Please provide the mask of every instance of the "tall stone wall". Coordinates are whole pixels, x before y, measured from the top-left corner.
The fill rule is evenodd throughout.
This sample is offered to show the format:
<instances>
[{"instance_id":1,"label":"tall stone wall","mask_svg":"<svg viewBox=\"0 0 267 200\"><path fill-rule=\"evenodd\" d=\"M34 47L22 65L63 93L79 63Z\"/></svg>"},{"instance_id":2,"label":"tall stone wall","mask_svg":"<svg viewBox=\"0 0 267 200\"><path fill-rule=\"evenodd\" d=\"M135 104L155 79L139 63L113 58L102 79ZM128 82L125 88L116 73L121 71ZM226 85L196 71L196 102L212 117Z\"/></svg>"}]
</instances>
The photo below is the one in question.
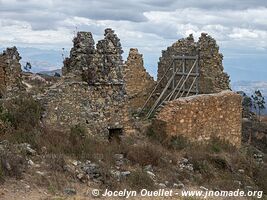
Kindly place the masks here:
<instances>
[{"instance_id":1,"label":"tall stone wall","mask_svg":"<svg viewBox=\"0 0 267 200\"><path fill-rule=\"evenodd\" d=\"M78 32L76 37L72 40L74 45L70 53L70 57L65 59L64 63L64 67L62 68L63 76L71 76L77 80L82 80L87 82L91 84L102 82L111 83L122 83L122 66L123 68L122 53L123 53L121 45L120 40L111 28L107 28L104 35L104 39L98 41L95 48L92 34L89 32Z\"/></svg>"},{"instance_id":2,"label":"tall stone wall","mask_svg":"<svg viewBox=\"0 0 267 200\"><path fill-rule=\"evenodd\" d=\"M89 65L90 66L94 56L95 52L94 42L92 34L89 32L78 32L76 37L73 40L73 47L70 52L70 57L65 59L64 62L64 66L62 69L62 74L66 76L66 75L70 74L75 76L77 79L81 79L84 73L85 73L90 70L92 71L94 69L89 69Z\"/></svg>"},{"instance_id":3,"label":"tall stone wall","mask_svg":"<svg viewBox=\"0 0 267 200\"><path fill-rule=\"evenodd\" d=\"M240 146L241 142L241 132L242 110L242 104L241 106L242 97L234 92L228 91L224 91L216 94L209 94L197 95L189 97L180 98L169 102L159 111L152 123L152 127L155 133L167 138L173 136L182 135L193 141L199 141L208 140L214 136L228 141L234 145Z\"/></svg>"},{"instance_id":4,"label":"tall stone wall","mask_svg":"<svg viewBox=\"0 0 267 200\"><path fill-rule=\"evenodd\" d=\"M125 61L124 70L124 77L126 89L127 94L129 98L129 106L131 110L135 111L142 107L144 104L150 93L153 89L156 83L152 77L146 71L143 63L143 59L142 54L140 54L136 48L131 48L126 62Z\"/></svg>"},{"instance_id":5,"label":"tall stone wall","mask_svg":"<svg viewBox=\"0 0 267 200\"><path fill-rule=\"evenodd\" d=\"M22 84L21 79L22 72L20 62L19 64L20 57L16 47L12 47L14 48L8 48L1 54L0 55L0 96L4 96L18 91L23 88Z\"/></svg>"},{"instance_id":6,"label":"tall stone wall","mask_svg":"<svg viewBox=\"0 0 267 200\"><path fill-rule=\"evenodd\" d=\"M205 33L202 33L200 39L196 43L192 35L184 39L181 39L176 42L170 47L167 48L167 50L162 51L162 55L159 60L158 67L158 73L157 77L159 81L163 76L165 72L171 64L173 60L173 56L183 56L181 55L190 56L199 56L199 63L198 61L199 69L199 93L202 94L216 93L225 90L230 89L229 82L230 82L229 77L223 70L222 59L223 61L223 55L219 52L219 48L214 39L210 36ZM163 89L169 79L164 78L160 88ZM186 68L188 72L191 64L192 67L193 61L188 61ZM166 77L170 77L172 73L168 73Z\"/></svg>"},{"instance_id":7,"label":"tall stone wall","mask_svg":"<svg viewBox=\"0 0 267 200\"><path fill-rule=\"evenodd\" d=\"M91 134L105 135L106 136L110 129L114 129L118 128L127 131L128 127L127 97L122 75L122 69L123 63L121 54L122 52L120 41L112 29L105 29L104 39L99 41L95 49L92 34L87 32L79 32L73 42L75 46L71 49L70 58L65 59L63 70L64 71L62 80L51 87L41 98L45 106L44 121L49 125L54 126L58 126L65 128L77 124L83 124Z\"/></svg>"}]
</instances>

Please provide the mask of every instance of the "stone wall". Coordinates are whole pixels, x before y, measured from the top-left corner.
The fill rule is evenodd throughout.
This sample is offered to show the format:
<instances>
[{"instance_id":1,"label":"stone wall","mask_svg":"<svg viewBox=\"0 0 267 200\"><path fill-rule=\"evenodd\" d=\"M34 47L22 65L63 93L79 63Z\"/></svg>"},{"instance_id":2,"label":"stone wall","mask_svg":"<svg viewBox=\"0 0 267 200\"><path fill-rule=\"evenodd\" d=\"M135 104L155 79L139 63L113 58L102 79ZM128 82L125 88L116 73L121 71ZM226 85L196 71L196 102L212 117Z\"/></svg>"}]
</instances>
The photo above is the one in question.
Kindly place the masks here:
<instances>
[{"instance_id":1,"label":"stone wall","mask_svg":"<svg viewBox=\"0 0 267 200\"><path fill-rule=\"evenodd\" d=\"M66 75L71 74L75 76L77 77L75 78L81 79L84 72L89 70L88 68L90 65L93 59L95 52L94 42L92 34L89 32L78 32L76 37L73 40L73 47L70 52L70 57L65 59L64 62L64 66L62 69L62 74L66 76Z\"/></svg>"},{"instance_id":2,"label":"stone wall","mask_svg":"<svg viewBox=\"0 0 267 200\"><path fill-rule=\"evenodd\" d=\"M85 81L91 84L102 82L111 83L122 83L122 69L123 65L122 56L123 51L122 50L120 40L117 36L112 29L108 28L105 31L104 38L97 43L95 48L92 34L89 32L78 32L76 37L72 40L74 45L70 53L70 58L66 58L64 62L64 67L62 68L63 76L72 76L72 79L81 80Z\"/></svg>"},{"instance_id":3,"label":"stone wall","mask_svg":"<svg viewBox=\"0 0 267 200\"><path fill-rule=\"evenodd\" d=\"M129 98L129 106L131 110L136 111L143 106L150 93L153 89L156 83L152 77L146 71L143 63L143 59L142 54L138 53L138 49L132 48L131 47L126 63L125 61L124 70L124 77L126 89L127 94Z\"/></svg>"},{"instance_id":4,"label":"stone wall","mask_svg":"<svg viewBox=\"0 0 267 200\"><path fill-rule=\"evenodd\" d=\"M8 48L1 54L0 55L0 96L4 96L9 94L14 93L22 89L21 74L22 70L19 61L21 58L18 52L16 47L12 47L14 48Z\"/></svg>"},{"instance_id":5,"label":"stone wall","mask_svg":"<svg viewBox=\"0 0 267 200\"><path fill-rule=\"evenodd\" d=\"M194 141L208 140L213 136L224 139L237 146L240 146L241 142L241 132L242 110L242 104L241 106L242 97L234 92L226 91L215 94L207 94L191 96L178 99L168 102L158 113L152 123L152 127L156 134L160 134L165 137L180 135L184 136Z\"/></svg>"},{"instance_id":6,"label":"stone wall","mask_svg":"<svg viewBox=\"0 0 267 200\"><path fill-rule=\"evenodd\" d=\"M200 73L199 82L199 93L202 94L216 93L225 90L230 89L229 82L230 82L229 77L224 71L222 63L223 55L219 52L219 48L214 39L210 36L205 33L202 33L200 38L196 43L192 35L184 39L181 39L176 42L170 47L167 48L167 50L162 51L162 55L159 60L158 67L158 73L157 77L159 81L163 75L168 68L171 64L174 56L183 56L181 55L190 56L199 56L199 75ZM189 71L190 64L192 67L193 61L188 61L186 70ZM162 79L164 80L161 85L162 90L166 84L167 79ZM169 77L172 75L170 73L166 75Z\"/></svg>"},{"instance_id":7,"label":"stone wall","mask_svg":"<svg viewBox=\"0 0 267 200\"><path fill-rule=\"evenodd\" d=\"M112 84L101 84L93 86L89 86L86 82L71 81L67 82L64 81L49 89L43 98L46 114L44 118L45 122L51 126L57 127L68 128L73 125L80 124L88 129L89 133L107 136L109 128L120 128L127 129L127 111L125 105L125 95L123 92L123 85L119 84L118 85Z\"/></svg>"},{"instance_id":8,"label":"stone wall","mask_svg":"<svg viewBox=\"0 0 267 200\"><path fill-rule=\"evenodd\" d=\"M91 134L97 134L105 136L109 133L109 129L121 128L127 132L128 118L127 97L122 75L122 66L123 66L121 45L118 38L112 29L105 29L104 39L99 41L95 49L92 34L87 32L78 32L77 37L73 39L74 46L71 50L70 57L65 60L63 70L64 71L62 80L49 88L45 94L41 97L46 109L43 120L49 125L54 126L59 126L63 128L68 128L73 125L80 124L84 125Z\"/></svg>"}]
</instances>

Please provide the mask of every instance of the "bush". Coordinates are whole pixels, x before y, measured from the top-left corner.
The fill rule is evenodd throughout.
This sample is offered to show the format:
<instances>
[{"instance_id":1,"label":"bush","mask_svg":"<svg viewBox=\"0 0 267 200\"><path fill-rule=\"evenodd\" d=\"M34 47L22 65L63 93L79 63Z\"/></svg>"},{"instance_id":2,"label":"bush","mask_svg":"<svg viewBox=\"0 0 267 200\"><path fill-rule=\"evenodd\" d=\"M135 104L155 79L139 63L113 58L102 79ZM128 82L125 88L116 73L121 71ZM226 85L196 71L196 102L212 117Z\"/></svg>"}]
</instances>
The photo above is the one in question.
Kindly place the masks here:
<instances>
[{"instance_id":1,"label":"bush","mask_svg":"<svg viewBox=\"0 0 267 200\"><path fill-rule=\"evenodd\" d=\"M215 153L226 152L233 152L237 150L235 146L234 146L230 143L227 141L220 138L214 137L213 137L208 141L207 146L208 150Z\"/></svg>"},{"instance_id":2,"label":"bush","mask_svg":"<svg viewBox=\"0 0 267 200\"><path fill-rule=\"evenodd\" d=\"M143 189L151 190L155 189L155 186L153 181L146 172L142 171L141 169L137 169L137 170L132 172L128 178L126 182L126 183L132 190L139 191Z\"/></svg>"},{"instance_id":3,"label":"bush","mask_svg":"<svg viewBox=\"0 0 267 200\"><path fill-rule=\"evenodd\" d=\"M79 125L75 125L70 128L70 134L69 139L72 145L77 145L77 144L79 145L82 141L83 140L84 140L86 135L86 131L84 127L78 124Z\"/></svg>"},{"instance_id":4,"label":"bush","mask_svg":"<svg viewBox=\"0 0 267 200\"><path fill-rule=\"evenodd\" d=\"M50 169L57 171L64 171L64 170L66 163L65 159L63 154L50 154L46 156L46 162L50 165Z\"/></svg>"},{"instance_id":5,"label":"bush","mask_svg":"<svg viewBox=\"0 0 267 200\"><path fill-rule=\"evenodd\" d=\"M12 149L4 152L0 152L0 179L2 179L3 180L5 176L9 176L19 178L21 178L22 174L22 173L25 169L26 164L25 162L25 158L15 152L16 151Z\"/></svg>"},{"instance_id":6,"label":"bush","mask_svg":"<svg viewBox=\"0 0 267 200\"><path fill-rule=\"evenodd\" d=\"M172 136L166 143L168 144L166 144L170 149L179 150L185 149L189 144L190 146L190 144L189 140L185 137L181 135L177 135L179 136Z\"/></svg>"},{"instance_id":7,"label":"bush","mask_svg":"<svg viewBox=\"0 0 267 200\"><path fill-rule=\"evenodd\" d=\"M154 141L160 142L162 145L170 149L175 150L180 150L185 149L189 144L190 146L190 141L185 137L183 135L171 136L166 135L166 133L162 129L158 128L154 128L150 126L147 130L146 135ZM161 126L159 125L158 125L159 127ZM161 130L158 130L159 129Z\"/></svg>"},{"instance_id":8,"label":"bush","mask_svg":"<svg viewBox=\"0 0 267 200\"><path fill-rule=\"evenodd\" d=\"M141 165L142 166L148 165L150 164L155 166L159 165L161 159L163 155L163 151L161 146L160 145L150 144L141 144L143 145L138 145L129 147L129 150L127 155L128 159L135 163L137 163Z\"/></svg>"},{"instance_id":9,"label":"bush","mask_svg":"<svg viewBox=\"0 0 267 200\"><path fill-rule=\"evenodd\" d=\"M42 110L40 103L36 101L30 96L20 96L10 100L6 100L2 105L0 111L0 118L8 128L6 129L5 133L1 135L1 139L6 139L12 142L17 143L27 143L31 144L34 148L37 147L36 140L37 136L40 132L40 122Z\"/></svg>"},{"instance_id":10,"label":"bush","mask_svg":"<svg viewBox=\"0 0 267 200\"><path fill-rule=\"evenodd\" d=\"M42 108L39 102L35 101L31 96L20 96L16 98L11 100L4 103L2 111L0 116L3 121L10 122L12 126L16 129L31 130L39 126L39 124L41 116Z\"/></svg>"},{"instance_id":11,"label":"bush","mask_svg":"<svg viewBox=\"0 0 267 200\"><path fill-rule=\"evenodd\" d=\"M47 152L47 153L54 154L63 154L67 152L71 147L68 136L68 133L58 130L45 127L42 131L38 138L36 140L38 144L38 150L41 151L43 147L45 147Z\"/></svg>"}]
</instances>

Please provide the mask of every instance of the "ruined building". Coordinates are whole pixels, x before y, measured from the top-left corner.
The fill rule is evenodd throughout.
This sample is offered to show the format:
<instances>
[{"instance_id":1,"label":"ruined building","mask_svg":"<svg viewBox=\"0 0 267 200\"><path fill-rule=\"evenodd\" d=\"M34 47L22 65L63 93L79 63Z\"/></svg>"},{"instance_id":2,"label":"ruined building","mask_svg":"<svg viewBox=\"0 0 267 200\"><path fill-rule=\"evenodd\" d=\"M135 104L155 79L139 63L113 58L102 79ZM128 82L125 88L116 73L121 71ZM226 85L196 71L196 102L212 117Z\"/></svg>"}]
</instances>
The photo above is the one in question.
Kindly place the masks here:
<instances>
[{"instance_id":1,"label":"ruined building","mask_svg":"<svg viewBox=\"0 0 267 200\"><path fill-rule=\"evenodd\" d=\"M192 35L184 39L180 39L170 47L163 51L158 66L158 75L157 86L153 94L156 98L148 109L149 110L146 114L146 118L153 117L153 121L152 128L155 133L159 134L167 139L180 135L184 136L194 141L204 141L214 137L225 139L232 143L233 145L240 146L241 142L241 121L242 117L241 96L230 91L224 91L230 89L229 82L229 77L223 70L222 61L223 57L215 40L203 32L198 42L195 42Z\"/></svg>"},{"instance_id":2,"label":"ruined building","mask_svg":"<svg viewBox=\"0 0 267 200\"><path fill-rule=\"evenodd\" d=\"M149 93L151 92L154 87L156 82L153 79L145 69L143 62L143 59L142 54L138 53L138 49L132 48L131 47L126 63L125 61L124 72L124 78L126 87L126 91L129 99L129 105L131 109L131 110L135 111L139 108L140 108L144 105L145 101L148 97Z\"/></svg>"},{"instance_id":3,"label":"ruined building","mask_svg":"<svg viewBox=\"0 0 267 200\"><path fill-rule=\"evenodd\" d=\"M19 64L20 57L16 47L12 47L14 48L8 48L1 54L0 55L0 97L2 97L10 94L18 92L19 90L23 88L21 80L21 71L22 73L20 62Z\"/></svg>"},{"instance_id":4,"label":"ruined building","mask_svg":"<svg viewBox=\"0 0 267 200\"><path fill-rule=\"evenodd\" d=\"M94 42L92 34L89 32L78 32L76 37L73 40L73 47L70 52L70 57L65 59L64 61L64 65L62 69L62 73L64 77L65 76L69 74L71 74L77 78L78 80L81 79L84 73L89 70L88 67L92 65L91 64L93 57L95 53Z\"/></svg>"},{"instance_id":5,"label":"ruined building","mask_svg":"<svg viewBox=\"0 0 267 200\"><path fill-rule=\"evenodd\" d=\"M94 41L91 32L78 32L77 37L73 39L74 46L71 50L70 54L70 58L66 58L64 62L64 66L62 70L64 75L66 76L70 75L74 77L78 80L83 80L91 84L103 82L108 83L122 83L122 65L123 67L122 54L123 52L121 46L120 41L112 29L106 29L104 36L106 38L97 42L95 50Z\"/></svg>"},{"instance_id":6,"label":"ruined building","mask_svg":"<svg viewBox=\"0 0 267 200\"><path fill-rule=\"evenodd\" d=\"M164 87L169 79L167 77L171 77L172 72L164 73L167 71L168 67L172 65L173 59L176 56L197 56L197 63L198 69L193 69L192 73L199 73L197 88L192 88L193 90L197 89L197 91L192 93L205 94L216 93L225 90L230 89L229 82L230 82L229 77L223 70L222 59L223 61L223 55L219 52L219 48L214 39L210 36L205 33L202 33L200 38L196 43L192 35L184 39L181 39L176 42L170 47L167 48L167 50L162 51L162 55L158 64L158 73L157 77L159 81L164 75L166 78L161 83L161 88L165 88ZM193 60L187 60L184 68L177 76L177 80L182 77L182 72L189 73L190 68L193 64ZM190 79L191 75L184 87L188 89L193 78Z\"/></svg>"},{"instance_id":7,"label":"ruined building","mask_svg":"<svg viewBox=\"0 0 267 200\"><path fill-rule=\"evenodd\" d=\"M87 127L88 131L93 134L101 134L105 135L121 132L122 129L127 130L127 113L126 104L127 98L122 75L122 69L123 63L121 54L122 52L120 41L112 29L106 29L103 40L98 41L95 49L92 34L87 32L78 32L77 37L73 39L74 46L71 50L70 57L65 60L63 70L63 79L58 83L49 89L44 96L46 107L46 112L44 116L46 123L52 126L57 126L68 127L77 124L81 124Z\"/></svg>"}]
</instances>

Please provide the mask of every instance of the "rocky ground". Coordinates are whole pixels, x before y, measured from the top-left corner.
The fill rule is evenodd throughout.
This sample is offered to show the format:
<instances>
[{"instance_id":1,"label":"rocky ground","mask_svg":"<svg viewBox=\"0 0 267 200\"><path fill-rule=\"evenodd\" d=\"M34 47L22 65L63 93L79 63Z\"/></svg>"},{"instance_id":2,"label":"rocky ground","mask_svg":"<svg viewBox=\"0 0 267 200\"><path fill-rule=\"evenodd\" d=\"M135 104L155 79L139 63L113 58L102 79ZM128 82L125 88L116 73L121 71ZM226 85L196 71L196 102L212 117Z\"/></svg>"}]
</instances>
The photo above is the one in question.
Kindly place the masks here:
<instances>
[{"instance_id":1,"label":"rocky ground","mask_svg":"<svg viewBox=\"0 0 267 200\"><path fill-rule=\"evenodd\" d=\"M41 150L36 150L29 144L24 143L20 144L12 144L5 140L0 143L1 166L2 172L1 181L0 198L5 200L20 199L81 199L95 199L92 195L92 190L98 188L101 192L107 188L118 190L124 188L136 190L147 187L152 190L162 189L178 191L185 190L204 190L208 187L210 190L231 189L256 190L260 189L252 179L249 167L264 166L266 171L265 156L259 149L254 155L252 166L246 166L244 161L240 161L242 154L231 161L226 149L221 150L222 146L214 146L213 153L208 155L203 149L199 149L199 154L195 152L191 153L185 148L174 155L177 159L171 156L167 151L160 155L163 160L159 160L156 155L157 153L155 148L153 154L146 149L134 150L136 157L129 152L120 154L111 151L109 163L102 163L107 161L104 155L95 155L100 160L78 160L68 155L50 154L44 146ZM167 198L133 197L129 199L163 199ZM216 162L214 165L208 163L204 166L202 159L206 159L207 162ZM142 154L150 154L149 157L155 156L155 158L150 159ZM180 199L177 197L169 197L169 199ZM241 162L237 166L232 162ZM223 184L228 184L225 189ZM208 157L201 157L201 154ZM206 177L211 175L211 179ZM227 175L227 179L222 177ZM262 175L263 182L265 177ZM166 163L165 159L169 159ZM114 197L110 199L118 199Z\"/></svg>"}]
</instances>

